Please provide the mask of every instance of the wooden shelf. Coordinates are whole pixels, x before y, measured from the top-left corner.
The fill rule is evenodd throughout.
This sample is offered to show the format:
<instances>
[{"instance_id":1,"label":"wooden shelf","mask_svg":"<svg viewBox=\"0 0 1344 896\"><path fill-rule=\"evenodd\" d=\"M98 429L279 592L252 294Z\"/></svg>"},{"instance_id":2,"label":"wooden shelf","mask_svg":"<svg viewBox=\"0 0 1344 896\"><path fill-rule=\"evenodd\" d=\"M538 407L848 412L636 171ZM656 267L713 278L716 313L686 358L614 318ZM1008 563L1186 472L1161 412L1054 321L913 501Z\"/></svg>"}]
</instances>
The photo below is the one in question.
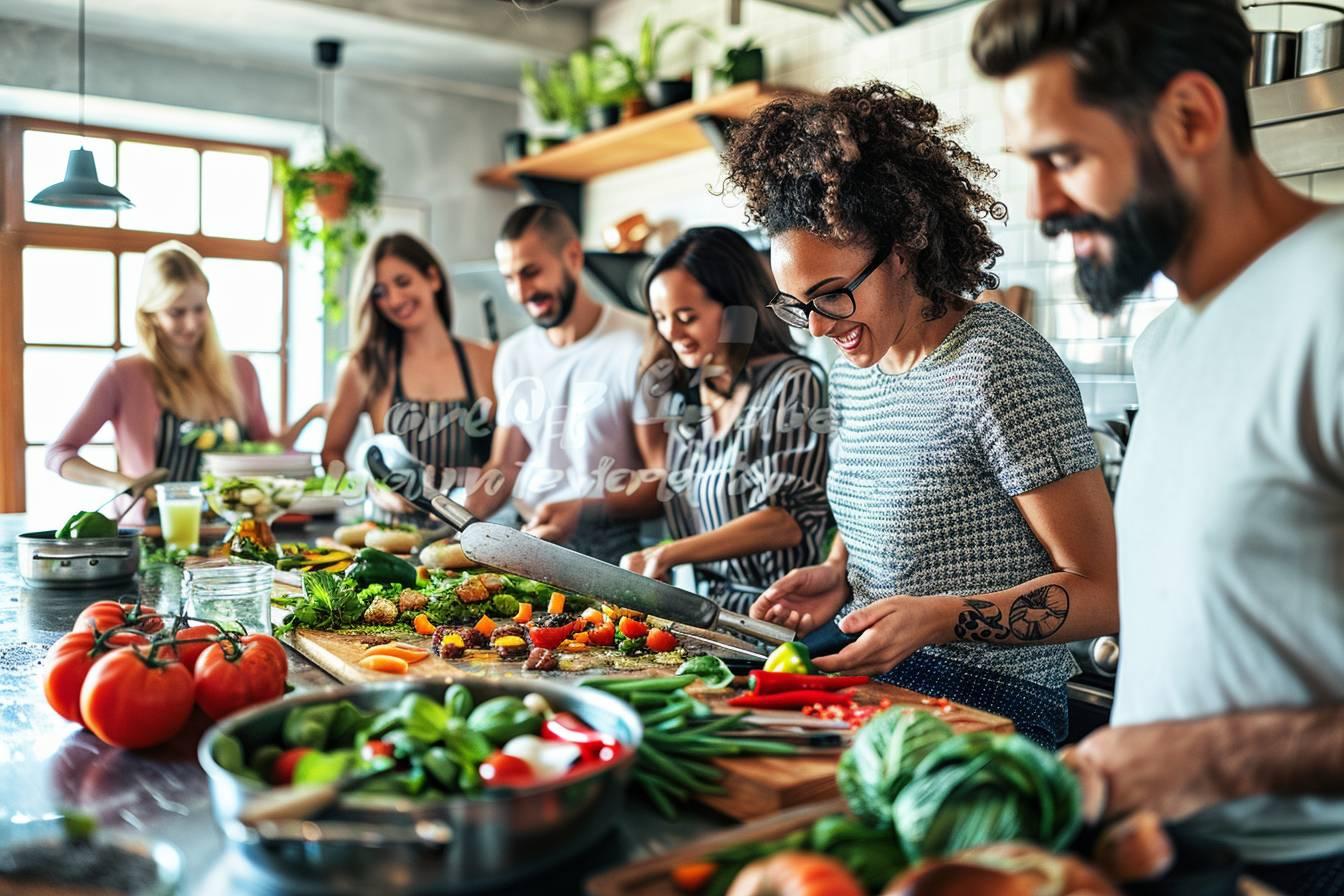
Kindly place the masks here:
<instances>
[{"instance_id":1,"label":"wooden shelf","mask_svg":"<svg viewBox=\"0 0 1344 896\"><path fill-rule=\"evenodd\" d=\"M480 172L475 179L483 185L505 189L519 189L518 175L583 183L597 176L704 148L709 144L697 119L702 116L727 119L744 119L759 107L780 96L795 95L799 92L770 87L759 82L749 82L734 86L702 102L685 102L645 114L613 126L575 138L561 145L511 164L497 166Z\"/></svg>"}]
</instances>

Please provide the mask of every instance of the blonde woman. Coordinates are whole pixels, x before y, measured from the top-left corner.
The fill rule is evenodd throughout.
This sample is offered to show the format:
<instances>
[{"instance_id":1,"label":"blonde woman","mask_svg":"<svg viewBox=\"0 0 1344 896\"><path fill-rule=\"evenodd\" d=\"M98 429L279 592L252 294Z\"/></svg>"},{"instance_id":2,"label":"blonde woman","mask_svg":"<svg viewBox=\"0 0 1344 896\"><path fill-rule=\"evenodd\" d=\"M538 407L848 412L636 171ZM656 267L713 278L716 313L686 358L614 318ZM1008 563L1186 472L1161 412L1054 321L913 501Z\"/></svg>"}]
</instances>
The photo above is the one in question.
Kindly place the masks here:
<instances>
[{"instance_id":1,"label":"blonde woman","mask_svg":"<svg viewBox=\"0 0 1344 896\"><path fill-rule=\"evenodd\" d=\"M494 398L492 376L495 347L453 336L449 281L431 247L409 233L391 233L370 244L361 261L352 294L357 302L355 343L340 370L322 454L324 465L344 457L361 414L368 413L375 433L389 432L401 439L408 452L426 466L435 486L444 489L467 484L472 469L478 469L489 458ZM371 490L368 516L380 522L420 525L429 521L400 497L384 490Z\"/></svg>"},{"instance_id":2,"label":"blonde woman","mask_svg":"<svg viewBox=\"0 0 1344 896\"><path fill-rule=\"evenodd\" d=\"M174 481L199 479L202 443L182 436L206 425L242 440L268 441L274 438L265 416L256 370L245 357L224 352L207 301L209 286L198 253L179 241L169 241L153 247L145 256L134 318L140 346L139 353L114 360L100 375L82 404L46 453L46 466L67 480L118 489L157 466L168 468ZM99 467L78 456L78 451L110 420L120 469L113 471ZM307 422L324 414L322 405L316 405L278 439L288 449Z\"/></svg>"}]
</instances>

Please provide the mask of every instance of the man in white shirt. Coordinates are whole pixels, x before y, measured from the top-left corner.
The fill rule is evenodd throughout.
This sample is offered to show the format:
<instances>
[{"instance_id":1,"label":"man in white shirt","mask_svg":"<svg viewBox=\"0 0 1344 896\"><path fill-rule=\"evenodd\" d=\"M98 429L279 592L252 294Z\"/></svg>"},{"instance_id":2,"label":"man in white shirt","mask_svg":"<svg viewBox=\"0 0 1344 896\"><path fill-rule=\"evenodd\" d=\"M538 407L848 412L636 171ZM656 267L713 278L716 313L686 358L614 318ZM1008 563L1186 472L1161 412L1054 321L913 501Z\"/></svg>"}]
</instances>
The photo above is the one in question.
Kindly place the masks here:
<instances>
[{"instance_id":1,"label":"man in white shirt","mask_svg":"<svg viewBox=\"0 0 1344 896\"><path fill-rule=\"evenodd\" d=\"M493 378L498 405L490 459L466 499L466 506L479 518L491 517L512 497L526 531L613 563L637 545L638 523L600 518L600 502L593 502L581 520L575 498L602 498L607 492L624 490L643 466L641 445L651 451L661 430L656 423L635 423L648 418L637 392L638 368L648 324L640 315L595 301L582 286L583 252L574 225L557 205L540 202L515 208L503 224L496 245L496 260L512 298L523 306L536 325L505 339L496 356ZM556 513L549 506L555 502L572 512Z\"/></svg>"},{"instance_id":2,"label":"man in white shirt","mask_svg":"<svg viewBox=\"0 0 1344 896\"><path fill-rule=\"evenodd\" d=\"M1032 165L1031 212L1048 236L1071 232L1081 288L1096 311L1113 313L1160 270L1178 286L1180 300L1148 328L1134 349L1140 406L1116 503L1122 652L1112 724L1082 741L1074 756L1082 772L1104 775L1112 815L1147 806L1235 849L1269 883L1294 894L1344 894L1344 250L1344 209L1310 201L1282 185L1254 152L1243 79L1251 54L1250 34L1233 0L993 0L977 21L971 53L983 73L1001 80L1009 147Z\"/></svg>"}]
</instances>

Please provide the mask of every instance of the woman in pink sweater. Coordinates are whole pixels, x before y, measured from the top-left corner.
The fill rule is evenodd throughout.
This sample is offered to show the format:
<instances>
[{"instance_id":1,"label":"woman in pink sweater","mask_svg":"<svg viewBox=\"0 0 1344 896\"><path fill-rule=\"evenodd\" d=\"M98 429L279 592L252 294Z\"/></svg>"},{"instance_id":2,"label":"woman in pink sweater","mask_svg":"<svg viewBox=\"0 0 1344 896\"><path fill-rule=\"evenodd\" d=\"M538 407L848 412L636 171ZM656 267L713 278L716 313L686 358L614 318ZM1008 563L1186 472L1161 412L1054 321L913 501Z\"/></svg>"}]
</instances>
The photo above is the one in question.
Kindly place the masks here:
<instances>
[{"instance_id":1,"label":"woman in pink sweater","mask_svg":"<svg viewBox=\"0 0 1344 896\"><path fill-rule=\"evenodd\" d=\"M182 436L205 425L240 440L267 441L275 438L265 416L257 374L246 357L224 353L207 301L209 286L198 254L184 243L172 240L152 248L145 257L135 316L140 352L113 361L100 375L76 413L46 453L46 466L70 481L119 489L157 466L169 469L171 481L194 481L200 477L201 451L210 445ZM79 457L78 452L108 420L112 423L119 470L105 470ZM317 404L279 439L288 449L304 425L325 411Z\"/></svg>"}]
</instances>

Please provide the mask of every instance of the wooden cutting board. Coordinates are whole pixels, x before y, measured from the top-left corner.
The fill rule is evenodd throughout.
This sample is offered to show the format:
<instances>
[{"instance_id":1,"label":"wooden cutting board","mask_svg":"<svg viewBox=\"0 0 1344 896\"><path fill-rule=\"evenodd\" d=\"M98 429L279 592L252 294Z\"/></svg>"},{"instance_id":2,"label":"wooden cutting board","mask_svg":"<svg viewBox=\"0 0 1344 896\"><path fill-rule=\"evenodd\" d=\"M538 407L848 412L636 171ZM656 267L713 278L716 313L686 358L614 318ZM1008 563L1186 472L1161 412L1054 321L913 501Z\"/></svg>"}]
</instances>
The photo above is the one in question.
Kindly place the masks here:
<instances>
[{"instance_id":1,"label":"wooden cutting board","mask_svg":"<svg viewBox=\"0 0 1344 896\"><path fill-rule=\"evenodd\" d=\"M700 802L734 819L747 820L773 814L788 808L838 796L834 773L841 751L814 753L789 757L761 756L713 760L725 771L725 794L698 796ZM561 670L547 673L522 670L522 661L504 662L493 651L471 651L461 660L449 661L433 656L410 666L409 677L446 680L469 675L515 676L561 678L597 674L630 675L673 674L684 658L680 651L669 654L647 654L637 658L617 657L607 650L581 654L560 654ZM357 666L365 648L388 637L297 629L286 638L293 647L340 682L349 684L392 680L403 677L371 671ZM935 711L958 731L1013 731L1010 720L960 704L937 705L924 694L875 682L856 689L856 702L876 704L886 699L893 706ZM733 712L726 704L732 692L706 690L696 696L718 711ZM398 641L430 647L430 638L409 633ZM277 584L276 591L293 592L291 587ZM277 623L284 612L275 610Z\"/></svg>"},{"instance_id":2,"label":"wooden cutting board","mask_svg":"<svg viewBox=\"0 0 1344 896\"><path fill-rule=\"evenodd\" d=\"M838 796L835 773L841 750L830 753L815 753L790 757L764 756L718 759L713 762L728 773L722 783L727 793L699 797L701 802L728 816L741 820L760 818L788 808ZM956 703L939 705L924 695L896 686L873 682L856 689L855 701L864 704L878 704L887 699L893 707L905 707L933 712L945 720L959 733L978 731L1011 732L1014 728L1008 719ZM732 692L710 692L697 695L717 711L734 712L726 703Z\"/></svg>"}]
</instances>

